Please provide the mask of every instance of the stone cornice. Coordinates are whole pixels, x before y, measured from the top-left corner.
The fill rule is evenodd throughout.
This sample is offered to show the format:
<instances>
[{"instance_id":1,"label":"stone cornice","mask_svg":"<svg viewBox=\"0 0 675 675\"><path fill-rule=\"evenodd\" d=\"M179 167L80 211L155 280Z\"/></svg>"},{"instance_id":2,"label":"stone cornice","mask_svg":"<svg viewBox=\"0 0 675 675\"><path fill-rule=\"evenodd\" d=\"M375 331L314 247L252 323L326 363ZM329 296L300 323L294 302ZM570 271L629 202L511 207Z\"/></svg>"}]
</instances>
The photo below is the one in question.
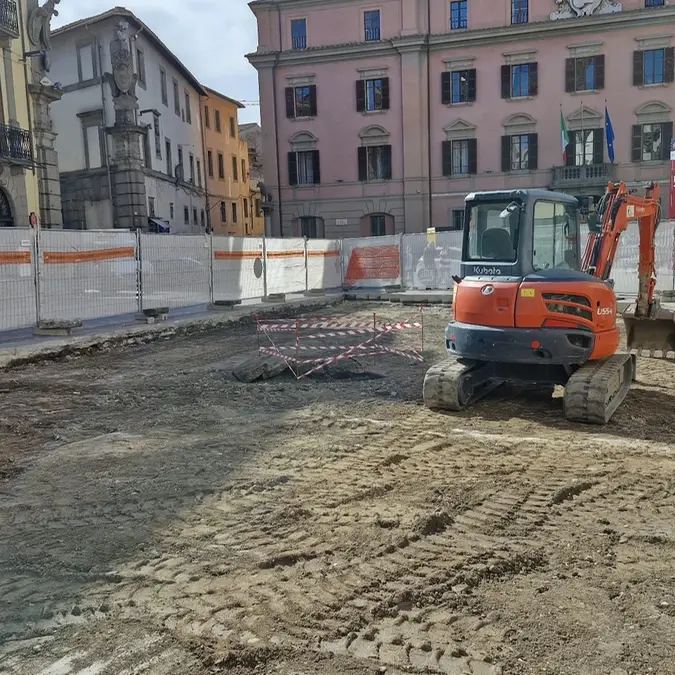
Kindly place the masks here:
<instances>
[{"instance_id":1,"label":"stone cornice","mask_svg":"<svg viewBox=\"0 0 675 675\"><path fill-rule=\"evenodd\" d=\"M393 56L405 51L425 49L428 39L431 51L477 47L487 45L517 43L547 39L562 36L579 36L615 30L670 25L675 24L675 6L665 6L583 18L552 21L545 21L522 25L495 27L458 33L449 33L400 37L373 43L359 42L279 52L250 53L246 57L252 65L258 69L270 68L274 65L293 65L350 60L357 58L367 58ZM275 4L256 0L255 5ZM300 2L305 0L292 0L292 2Z\"/></svg>"}]
</instances>

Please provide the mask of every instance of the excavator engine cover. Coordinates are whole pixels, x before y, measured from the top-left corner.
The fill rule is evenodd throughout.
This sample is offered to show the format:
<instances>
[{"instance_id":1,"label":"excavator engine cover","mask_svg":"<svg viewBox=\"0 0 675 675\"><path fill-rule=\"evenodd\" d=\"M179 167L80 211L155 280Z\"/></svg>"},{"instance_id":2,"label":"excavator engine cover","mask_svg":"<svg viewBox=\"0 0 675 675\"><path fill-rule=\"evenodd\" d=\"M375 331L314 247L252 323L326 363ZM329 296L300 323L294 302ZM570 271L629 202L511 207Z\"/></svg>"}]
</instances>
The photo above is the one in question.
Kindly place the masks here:
<instances>
[{"instance_id":1,"label":"excavator engine cover","mask_svg":"<svg viewBox=\"0 0 675 675\"><path fill-rule=\"evenodd\" d=\"M636 351L640 355L647 355L652 357L675 358L675 312L662 308L655 309L653 317L637 317L634 305L625 310L622 314L626 331L627 348L632 351Z\"/></svg>"}]
</instances>

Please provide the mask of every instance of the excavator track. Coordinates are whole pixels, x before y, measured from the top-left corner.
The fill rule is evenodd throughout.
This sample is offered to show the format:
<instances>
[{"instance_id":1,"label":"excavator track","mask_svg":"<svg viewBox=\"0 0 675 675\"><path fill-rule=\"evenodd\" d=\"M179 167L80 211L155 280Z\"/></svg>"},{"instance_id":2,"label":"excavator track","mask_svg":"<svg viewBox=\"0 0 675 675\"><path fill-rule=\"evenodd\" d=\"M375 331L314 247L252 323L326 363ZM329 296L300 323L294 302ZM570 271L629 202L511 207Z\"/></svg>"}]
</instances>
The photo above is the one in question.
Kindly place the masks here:
<instances>
[{"instance_id":1,"label":"excavator track","mask_svg":"<svg viewBox=\"0 0 675 675\"><path fill-rule=\"evenodd\" d=\"M569 421L601 425L607 424L628 393L635 371L635 362L630 353L621 353L600 361L589 362L574 372L565 386L564 399L564 415Z\"/></svg>"},{"instance_id":2,"label":"excavator track","mask_svg":"<svg viewBox=\"0 0 675 675\"><path fill-rule=\"evenodd\" d=\"M486 364L465 359L449 358L431 367L426 373L423 386L423 397L426 407L432 410L438 410L461 411L493 391L504 382L500 380L486 380L475 386L472 381L474 374Z\"/></svg>"}]
</instances>

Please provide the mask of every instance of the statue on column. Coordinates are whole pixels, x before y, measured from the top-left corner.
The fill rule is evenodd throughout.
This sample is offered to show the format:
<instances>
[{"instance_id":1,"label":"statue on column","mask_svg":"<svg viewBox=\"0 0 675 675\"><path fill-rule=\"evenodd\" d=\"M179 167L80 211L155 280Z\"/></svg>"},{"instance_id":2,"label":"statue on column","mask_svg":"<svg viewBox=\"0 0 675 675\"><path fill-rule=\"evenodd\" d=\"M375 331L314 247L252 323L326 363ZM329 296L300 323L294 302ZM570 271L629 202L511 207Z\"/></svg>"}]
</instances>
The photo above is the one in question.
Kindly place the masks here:
<instances>
[{"instance_id":1,"label":"statue on column","mask_svg":"<svg viewBox=\"0 0 675 675\"><path fill-rule=\"evenodd\" d=\"M133 124L132 112L138 108L138 104L135 91L138 77L134 72L133 58L129 45L128 29L130 25L122 19L115 28L115 37L110 43L110 54L113 73L105 73L105 79L110 85L116 116L116 124L123 125Z\"/></svg>"},{"instance_id":2,"label":"statue on column","mask_svg":"<svg viewBox=\"0 0 675 675\"><path fill-rule=\"evenodd\" d=\"M28 21L28 36L32 45L43 52L41 59L41 67L44 72L49 72L51 65L51 58L49 54L51 47L51 20L53 16L59 16L56 7L62 0L47 0L43 6L39 6L34 9L29 16Z\"/></svg>"}]
</instances>

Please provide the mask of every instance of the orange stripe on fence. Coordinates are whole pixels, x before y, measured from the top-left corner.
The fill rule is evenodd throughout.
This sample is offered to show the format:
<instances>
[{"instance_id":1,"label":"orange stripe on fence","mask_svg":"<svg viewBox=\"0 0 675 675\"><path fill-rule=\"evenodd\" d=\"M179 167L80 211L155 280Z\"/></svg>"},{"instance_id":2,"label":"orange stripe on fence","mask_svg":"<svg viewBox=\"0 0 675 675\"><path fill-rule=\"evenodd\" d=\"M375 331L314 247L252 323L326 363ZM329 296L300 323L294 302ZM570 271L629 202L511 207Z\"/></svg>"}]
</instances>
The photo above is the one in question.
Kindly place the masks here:
<instances>
[{"instance_id":1,"label":"orange stripe on fence","mask_svg":"<svg viewBox=\"0 0 675 675\"><path fill-rule=\"evenodd\" d=\"M262 258L262 252L258 251L214 251L214 259L247 259Z\"/></svg>"},{"instance_id":2,"label":"orange stripe on fence","mask_svg":"<svg viewBox=\"0 0 675 675\"><path fill-rule=\"evenodd\" d=\"M95 262L130 258L135 259L135 251L134 247L116 248L84 251L50 252L45 251L43 255L45 264L66 264Z\"/></svg>"},{"instance_id":3,"label":"orange stripe on fence","mask_svg":"<svg viewBox=\"0 0 675 675\"><path fill-rule=\"evenodd\" d=\"M235 259L258 258L262 258L262 251L214 251L214 259ZM304 251L275 251L266 253L268 258L304 257ZM308 251L308 257L334 257L339 256L340 251Z\"/></svg>"},{"instance_id":4,"label":"orange stripe on fence","mask_svg":"<svg viewBox=\"0 0 675 675\"><path fill-rule=\"evenodd\" d=\"M296 251L281 251L267 252L267 258L277 258L300 257L304 257L305 253L304 250Z\"/></svg>"},{"instance_id":5,"label":"orange stripe on fence","mask_svg":"<svg viewBox=\"0 0 675 675\"><path fill-rule=\"evenodd\" d=\"M21 264L31 264L31 251L19 251L13 252L5 251L0 253L0 264L4 265Z\"/></svg>"},{"instance_id":6,"label":"orange stripe on fence","mask_svg":"<svg viewBox=\"0 0 675 675\"><path fill-rule=\"evenodd\" d=\"M308 257L336 257L340 255L340 253L337 249L332 251L308 251Z\"/></svg>"}]
</instances>

